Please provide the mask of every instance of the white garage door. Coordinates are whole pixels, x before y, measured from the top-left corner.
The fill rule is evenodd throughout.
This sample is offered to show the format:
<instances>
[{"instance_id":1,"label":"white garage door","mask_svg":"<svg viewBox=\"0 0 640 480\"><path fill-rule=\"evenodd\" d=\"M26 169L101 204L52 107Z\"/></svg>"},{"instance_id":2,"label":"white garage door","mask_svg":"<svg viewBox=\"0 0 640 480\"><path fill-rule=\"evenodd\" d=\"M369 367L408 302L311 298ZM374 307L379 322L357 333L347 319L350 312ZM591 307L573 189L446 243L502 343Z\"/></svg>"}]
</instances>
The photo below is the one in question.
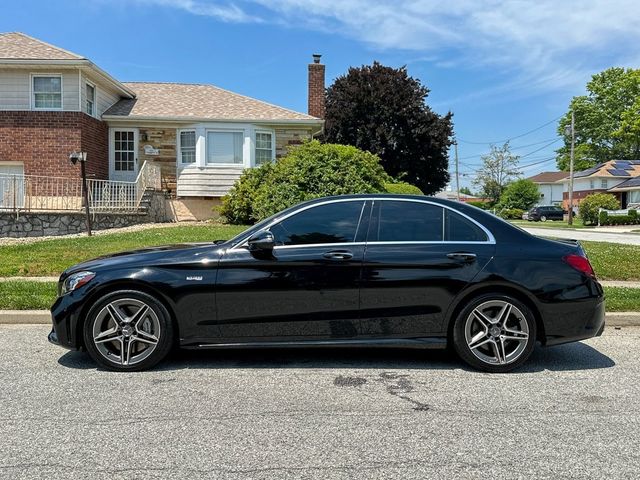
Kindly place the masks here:
<instances>
[{"instance_id":1,"label":"white garage door","mask_svg":"<svg viewBox=\"0 0 640 480\"><path fill-rule=\"evenodd\" d=\"M0 208L4 209L24 206L24 166L21 164L3 164L0 161Z\"/></svg>"}]
</instances>

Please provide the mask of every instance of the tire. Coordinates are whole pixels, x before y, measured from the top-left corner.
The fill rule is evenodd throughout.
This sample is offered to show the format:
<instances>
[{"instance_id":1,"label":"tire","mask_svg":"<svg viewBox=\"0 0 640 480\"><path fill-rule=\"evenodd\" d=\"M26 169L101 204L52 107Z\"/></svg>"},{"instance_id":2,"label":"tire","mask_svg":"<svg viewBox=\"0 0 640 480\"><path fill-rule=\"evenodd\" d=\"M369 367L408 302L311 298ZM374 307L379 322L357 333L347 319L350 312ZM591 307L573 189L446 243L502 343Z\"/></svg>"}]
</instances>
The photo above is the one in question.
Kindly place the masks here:
<instances>
[{"instance_id":1,"label":"tire","mask_svg":"<svg viewBox=\"0 0 640 480\"><path fill-rule=\"evenodd\" d=\"M547 217L543 215L540 217L540 221L545 222L546 222L547 218Z\"/></svg>"},{"instance_id":2,"label":"tire","mask_svg":"<svg viewBox=\"0 0 640 480\"><path fill-rule=\"evenodd\" d=\"M536 324L534 316L528 307L513 297L501 294L485 294L471 300L455 319L453 330L453 345L460 358L469 365L480 370L493 373L504 373L519 368L530 356L536 343ZM506 313L506 327L503 321Z\"/></svg>"},{"instance_id":3,"label":"tire","mask_svg":"<svg viewBox=\"0 0 640 480\"><path fill-rule=\"evenodd\" d=\"M173 344L173 326L170 315L164 305L151 295L135 290L121 290L107 294L99 299L90 310L83 325L83 339L88 353L97 364L107 369L117 371L139 371L152 368L167 356Z\"/></svg>"}]
</instances>

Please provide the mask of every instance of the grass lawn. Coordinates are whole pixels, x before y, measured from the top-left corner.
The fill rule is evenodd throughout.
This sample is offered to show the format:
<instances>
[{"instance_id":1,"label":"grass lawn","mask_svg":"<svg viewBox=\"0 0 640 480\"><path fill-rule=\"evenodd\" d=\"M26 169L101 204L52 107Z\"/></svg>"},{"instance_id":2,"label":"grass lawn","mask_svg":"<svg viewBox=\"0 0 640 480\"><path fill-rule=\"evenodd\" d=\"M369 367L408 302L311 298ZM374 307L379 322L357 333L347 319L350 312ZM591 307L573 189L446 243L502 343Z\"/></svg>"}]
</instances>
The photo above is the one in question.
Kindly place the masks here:
<instances>
[{"instance_id":1,"label":"grass lawn","mask_svg":"<svg viewBox=\"0 0 640 480\"><path fill-rule=\"evenodd\" d=\"M575 217L571 226L565 221L554 221L538 222L522 220L509 220L509 222L516 225L521 227L540 228L560 228L564 229L566 228L571 229L594 228L594 226L585 226L583 223L581 218Z\"/></svg>"},{"instance_id":2,"label":"grass lawn","mask_svg":"<svg viewBox=\"0 0 640 480\"><path fill-rule=\"evenodd\" d=\"M599 279L604 280L640 280L640 246L634 245L617 244L604 242L580 241L587 254L592 265Z\"/></svg>"},{"instance_id":3,"label":"grass lawn","mask_svg":"<svg viewBox=\"0 0 640 480\"><path fill-rule=\"evenodd\" d=\"M0 277L17 276L58 276L64 269L77 263L107 254L151 246L189 242L203 242L231 238L246 228L245 226L237 226L214 224L192 226L157 228L134 232L107 234L98 236L48 240L30 244L19 244L0 246Z\"/></svg>"},{"instance_id":4,"label":"grass lawn","mask_svg":"<svg viewBox=\"0 0 640 480\"><path fill-rule=\"evenodd\" d=\"M9 282L0 282L0 310L10 309L15 310L44 309L49 309L53 303L56 297L56 283L52 282L18 281L13 281ZM623 287L605 287L607 302L607 311L640 311L640 289L627 288Z\"/></svg>"}]
</instances>

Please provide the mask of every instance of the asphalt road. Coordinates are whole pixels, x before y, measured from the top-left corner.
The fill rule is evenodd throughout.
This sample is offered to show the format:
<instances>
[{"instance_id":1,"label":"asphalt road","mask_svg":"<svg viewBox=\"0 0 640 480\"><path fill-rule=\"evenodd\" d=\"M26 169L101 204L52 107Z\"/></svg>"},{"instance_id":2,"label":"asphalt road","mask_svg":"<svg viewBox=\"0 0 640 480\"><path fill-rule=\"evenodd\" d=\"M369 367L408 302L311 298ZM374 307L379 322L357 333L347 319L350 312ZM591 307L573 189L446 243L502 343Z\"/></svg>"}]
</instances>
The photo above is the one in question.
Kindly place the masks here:
<instances>
[{"instance_id":1,"label":"asphalt road","mask_svg":"<svg viewBox=\"0 0 640 480\"><path fill-rule=\"evenodd\" d=\"M180 352L156 371L133 374L120 374L97 370L85 354L65 351L45 342L46 325L0 325L0 477L5 478L93 478L230 478L234 479L317 478L395 479L400 478L638 478L640 443L640 328L607 329L603 337L577 344L537 350L526 368L514 374L492 375L469 371L447 352L359 350Z\"/></svg>"},{"instance_id":2,"label":"asphalt road","mask_svg":"<svg viewBox=\"0 0 640 480\"><path fill-rule=\"evenodd\" d=\"M604 242L632 245L640 245L640 234L630 233L605 232L601 231L572 229L552 228L548 228L522 227L528 232L536 236L580 240Z\"/></svg>"}]
</instances>

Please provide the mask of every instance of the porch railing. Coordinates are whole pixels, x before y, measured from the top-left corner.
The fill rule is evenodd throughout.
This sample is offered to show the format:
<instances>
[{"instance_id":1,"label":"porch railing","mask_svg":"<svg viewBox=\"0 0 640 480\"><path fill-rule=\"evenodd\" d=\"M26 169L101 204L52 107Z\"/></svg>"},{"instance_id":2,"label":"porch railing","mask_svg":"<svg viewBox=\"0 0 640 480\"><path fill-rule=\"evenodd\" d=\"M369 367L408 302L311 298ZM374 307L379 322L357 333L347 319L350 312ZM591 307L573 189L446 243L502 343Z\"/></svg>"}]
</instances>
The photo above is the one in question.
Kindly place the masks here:
<instances>
[{"instance_id":1,"label":"porch railing","mask_svg":"<svg viewBox=\"0 0 640 480\"><path fill-rule=\"evenodd\" d=\"M33 175L22 175L0 174L0 211L79 211L83 208L82 181L78 178L52 177ZM139 210L146 191L161 189L161 180L160 167L150 162L144 162L135 182L127 182L107 180L87 179L87 186L90 211L115 212L134 212Z\"/></svg>"}]
</instances>

